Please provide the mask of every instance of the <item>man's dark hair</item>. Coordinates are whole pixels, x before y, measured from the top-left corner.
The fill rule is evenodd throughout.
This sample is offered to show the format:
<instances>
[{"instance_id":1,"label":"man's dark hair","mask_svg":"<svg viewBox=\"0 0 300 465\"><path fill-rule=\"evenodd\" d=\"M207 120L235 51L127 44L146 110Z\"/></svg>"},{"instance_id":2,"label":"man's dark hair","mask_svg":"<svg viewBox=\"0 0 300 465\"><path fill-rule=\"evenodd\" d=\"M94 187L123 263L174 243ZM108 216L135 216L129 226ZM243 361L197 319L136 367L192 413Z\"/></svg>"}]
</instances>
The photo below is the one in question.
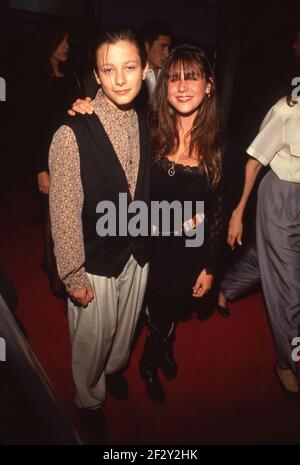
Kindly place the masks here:
<instances>
[{"instance_id":1,"label":"man's dark hair","mask_svg":"<svg viewBox=\"0 0 300 465\"><path fill-rule=\"evenodd\" d=\"M142 37L145 42L149 43L150 47L152 45L154 41L158 39L160 35L166 36L170 36L168 37L172 38L172 32L169 26L164 22L158 19L152 18L146 21L145 21L140 30L141 37Z\"/></svg>"},{"instance_id":2,"label":"man's dark hair","mask_svg":"<svg viewBox=\"0 0 300 465\"><path fill-rule=\"evenodd\" d=\"M103 29L98 35L94 43L93 52L93 60L92 65L97 73L97 52L100 47L105 43L114 44L119 41L126 41L130 42L136 46L141 60L142 68L144 69L147 63L147 59L145 47L143 42L138 33L133 29L121 26L108 26Z\"/></svg>"}]
</instances>

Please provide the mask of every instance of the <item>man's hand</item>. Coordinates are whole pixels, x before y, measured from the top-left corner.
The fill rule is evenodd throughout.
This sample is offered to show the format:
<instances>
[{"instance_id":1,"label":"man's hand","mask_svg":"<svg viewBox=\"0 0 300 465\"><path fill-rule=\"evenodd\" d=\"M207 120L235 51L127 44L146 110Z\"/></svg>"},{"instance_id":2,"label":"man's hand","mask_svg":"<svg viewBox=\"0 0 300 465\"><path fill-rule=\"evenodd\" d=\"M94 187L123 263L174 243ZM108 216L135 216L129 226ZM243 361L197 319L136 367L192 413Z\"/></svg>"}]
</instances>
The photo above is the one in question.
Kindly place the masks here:
<instances>
[{"instance_id":1,"label":"man's hand","mask_svg":"<svg viewBox=\"0 0 300 465\"><path fill-rule=\"evenodd\" d=\"M40 192L47 195L49 194L50 180L50 178L48 172L44 171L39 173L38 173L37 177L38 183L38 187Z\"/></svg>"},{"instance_id":2,"label":"man's hand","mask_svg":"<svg viewBox=\"0 0 300 465\"><path fill-rule=\"evenodd\" d=\"M87 285L85 288L78 290L74 291L70 291L68 292L71 299L72 300L78 305L78 304L83 307L85 307L92 301L94 297L94 293L92 288L91 285Z\"/></svg>"},{"instance_id":3,"label":"man's hand","mask_svg":"<svg viewBox=\"0 0 300 465\"><path fill-rule=\"evenodd\" d=\"M200 298L204 296L212 288L213 280L213 275L209 274L207 274L205 269L203 269L198 277L194 287L193 288L193 297Z\"/></svg>"},{"instance_id":4,"label":"man's hand","mask_svg":"<svg viewBox=\"0 0 300 465\"><path fill-rule=\"evenodd\" d=\"M228 231L227 242L231 249L232 250L234 250L236 243L241 246L242 244L242 239L241 241L243 230L243 225L242 218L240 214L234 210L231 217L228 228Z\"/></svg>"},{"instance_id":5,"label":"man's hand","mask_svg":"<svg viewBox=\"0 0 300 465\"><path fill-rule=\"evenodd\" d=\"M84 99L78 99L73 103L72 107L73 108L68 110L68 114L71 116L75 116L76 113L84 114L89 113L87 114L92 114L94 111L94 106L91 102L91 98L87 97L83 100Z\"/></svg>"}]
</instances>

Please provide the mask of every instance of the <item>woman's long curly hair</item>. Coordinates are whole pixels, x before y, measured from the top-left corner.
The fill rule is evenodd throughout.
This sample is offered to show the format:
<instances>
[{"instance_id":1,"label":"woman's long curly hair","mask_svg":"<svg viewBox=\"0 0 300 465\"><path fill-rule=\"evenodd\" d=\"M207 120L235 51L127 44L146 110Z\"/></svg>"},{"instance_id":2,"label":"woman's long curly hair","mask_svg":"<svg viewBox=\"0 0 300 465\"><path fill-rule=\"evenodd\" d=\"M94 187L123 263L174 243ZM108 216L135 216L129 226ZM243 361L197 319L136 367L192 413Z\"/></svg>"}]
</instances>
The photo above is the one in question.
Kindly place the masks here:
<instances>
[{"instance_id":1,"label":"woman's long curly hair","mask_svg":"<svg viewBox=\"0 0 300 465\"><path fill-rule=\"evenodd\" d=\"M181 45L172 50L160 73L153 97L152 106L149 116L150 137L152 144L153 161L158 162L163 158L178 151L180 143L178 129L178 113L170 104L168 98L168 83L171 76L180 76L182 68L185 78L190 78L200 74L206 81L211 83L210 96L205 95L204 99L198 109L190 134L189 155L198 156L199 164L205 170L211 187L215 188L220 180L221 172L221 159L220 136L218 107L212 68L204 51L198 47L187 45Z\"/></svg>"}]
</instances>

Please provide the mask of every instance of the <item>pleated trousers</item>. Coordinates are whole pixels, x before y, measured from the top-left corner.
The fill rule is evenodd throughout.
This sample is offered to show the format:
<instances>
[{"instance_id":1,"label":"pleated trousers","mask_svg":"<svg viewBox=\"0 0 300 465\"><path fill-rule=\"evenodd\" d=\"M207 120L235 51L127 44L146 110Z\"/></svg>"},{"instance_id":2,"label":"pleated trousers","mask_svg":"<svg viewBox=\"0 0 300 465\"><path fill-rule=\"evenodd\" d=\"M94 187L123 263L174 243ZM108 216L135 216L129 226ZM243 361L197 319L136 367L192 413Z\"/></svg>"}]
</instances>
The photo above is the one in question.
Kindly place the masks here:
<instances>
[{"instance_id":1,"label":"pleated trousers","mask_svg":"<svg viewBox=\"0 0 300 465\"><path fill-rule=\"evenodd\" d=\"M148 263L142 269L133 257L131 256L120 275L116 278L110 278L88 274L94 293L94 300L85 308L76 306L69 298L68 303L68 312L69 326L72 349L72 371L76 390L75 403L80 408L96 409L103 406L106 397L105 376L123 370L128 363L131 345L143 302L148 276Z\"/></svg>"},{"instance_id":2,"label":"pleated trousers","mask_svg":"<svg viewBox=\"0 0 300 465\"><path fill-rule=\"evenodd\" d=\"M228 271L222 280L220 288L225 297L230 301L237 299L244 292L261 281L263 291L278 357L278 367L283 368L289 368L296 372L296 365L292 357L292 353L295 346L291 343L299 335L300 319L300 184L281 180L271 169L261 182L258 192L256 242Z\"/></svg>"}]
</instances>

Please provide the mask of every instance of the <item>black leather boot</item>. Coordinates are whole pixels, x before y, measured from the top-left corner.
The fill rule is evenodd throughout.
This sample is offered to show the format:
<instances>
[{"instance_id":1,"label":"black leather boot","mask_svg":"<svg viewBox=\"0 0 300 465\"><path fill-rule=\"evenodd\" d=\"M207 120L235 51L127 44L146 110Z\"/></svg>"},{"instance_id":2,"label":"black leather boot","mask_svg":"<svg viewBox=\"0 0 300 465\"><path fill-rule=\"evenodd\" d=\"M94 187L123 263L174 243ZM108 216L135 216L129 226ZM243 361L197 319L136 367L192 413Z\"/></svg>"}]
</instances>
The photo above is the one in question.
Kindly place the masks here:
<instances>
[{"instance_id":1,"label":"black leather boot","mask_svg":"<svg viewBox=\"0 0 300 465\"><path fill-rule=\"evenodd\" d=\"M173 353L172 339L172 335L163 341L163 352L159 360L159 366L167 379L173 379L177 376L178 366L174 358Z\"/></svg>"},{"instance_id":2,"label":"black leather boot","mask_svg":"<svg viewBox=\"0 0 300 465\"><path fill-rule=\"evenodd\" d=\"M157 371L157 367L153 365L149 365L144 369L140 369L141 375L145 382L146 386L146 390L149 397L155 402L162 404L164 404L165 400L165 396L164 389L160 381Z\"/></svg>"},{"instance_id":3,"label":"black leather boot","mask_svg":"<svg viewBox=\"0 0 300 465\"><path fill-rule=\"evenodd\" d=\"M150 351L154 355L150 355L150 359L152 363L161 369L167 379L174 379L177 374L178 366L174 358L173 351L173 345L175 330L175 324L172 322L165 338L160 330L149 321L148 322L149 330L153 333L149 340L150 346L152 345Z\"/></svg>"},{"instance_id":4,"label":"black leather boot","mask_svg":"<svg viewBox=\"0 0 300 465\"><path fill-rule=\"evenodd\" d=\"M151 328L149 328L146 338L145 344L142 356L139 365L139 369L141 377L145 380L146 386L146 390L149 397L154 401L163 404L165 400L165 396L163 387L160 381L158 374L158 360L161 354L162 340L158 333Z\"/></svg>"}]
</instances>

